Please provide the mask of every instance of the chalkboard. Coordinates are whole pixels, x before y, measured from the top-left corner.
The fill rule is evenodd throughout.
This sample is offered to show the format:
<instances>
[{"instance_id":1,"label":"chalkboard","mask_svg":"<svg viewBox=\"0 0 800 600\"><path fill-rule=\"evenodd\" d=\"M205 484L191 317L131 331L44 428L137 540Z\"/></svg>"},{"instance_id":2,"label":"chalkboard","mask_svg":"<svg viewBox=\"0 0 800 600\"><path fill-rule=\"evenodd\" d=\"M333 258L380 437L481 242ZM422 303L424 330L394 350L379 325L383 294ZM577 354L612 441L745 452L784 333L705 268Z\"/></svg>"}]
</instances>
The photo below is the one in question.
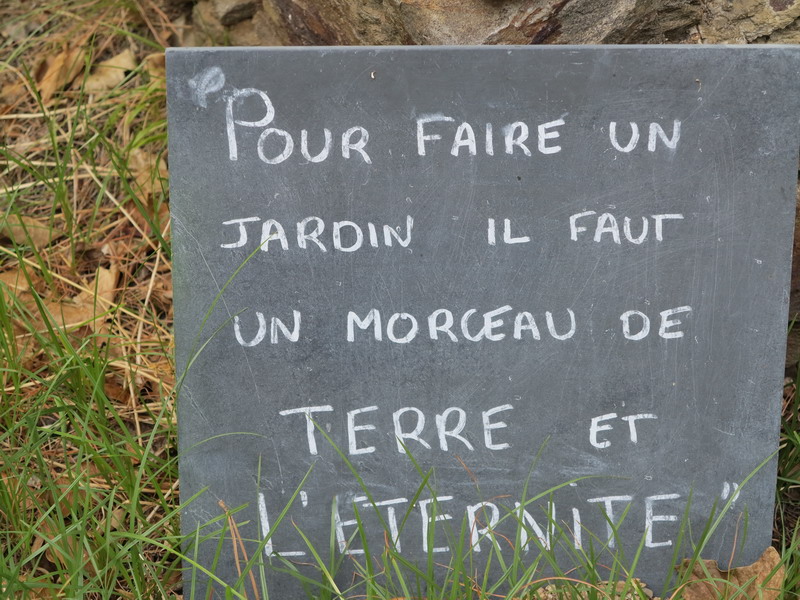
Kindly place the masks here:
<instances>
[{"instance_id":1,"label":"chalkboard","mask_svg":"<svg viewBox=\"0 0 800 600\"><path fill-rule=\"evenodd\" d=\"M583 47L192 49L168 51L169 153L174 246L175 330L180 389L178 410L183 533L208 537L193 557L228 583L237 580L237 562L252 557L287 503L293 503L262 549L266 562L315 562L298 529L326 556L332 530L335 555L363 559L356 510L373 551L391 543L409 562L421 561L429 550L446 566L465 520L474 563L490 553L489 530L533 559L545 547L599 552L608 566L610 551L622 549L630 560L642 546L636 573L653 587L665 583L674 552L690 554L713 510L727 509L702 555L738 564L751 562L770 544L798 155L800 49L761 47ZM290 577L267 572L274 598L304 597L301 585ZM337 581L346 590L352 581L344 572ZM232 533L223 505L238 525Z\"/></svg>"}]
</instances>

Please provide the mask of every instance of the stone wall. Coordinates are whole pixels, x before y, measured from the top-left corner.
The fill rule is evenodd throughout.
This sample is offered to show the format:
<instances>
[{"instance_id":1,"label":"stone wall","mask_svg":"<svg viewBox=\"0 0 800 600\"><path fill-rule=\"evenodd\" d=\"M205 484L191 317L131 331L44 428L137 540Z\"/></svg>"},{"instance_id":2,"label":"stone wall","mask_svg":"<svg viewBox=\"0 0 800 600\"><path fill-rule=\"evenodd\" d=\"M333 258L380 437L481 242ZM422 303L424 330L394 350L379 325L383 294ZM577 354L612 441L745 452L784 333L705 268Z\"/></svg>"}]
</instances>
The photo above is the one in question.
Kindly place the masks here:
<instances>
[{"instance_id":1,"label":"stone wall","mask_svg":"<svg viewBox=\"0 0 800 600\"><path fill-rule=\"evenodd\" d=\"M800 43L800 1L796 0L201 0L193 5L192 16L194 29L189 42L198 45L227 43L237 45L305 45L468 44L505 44L696 43Z\"/></svg>"}]
</instances>

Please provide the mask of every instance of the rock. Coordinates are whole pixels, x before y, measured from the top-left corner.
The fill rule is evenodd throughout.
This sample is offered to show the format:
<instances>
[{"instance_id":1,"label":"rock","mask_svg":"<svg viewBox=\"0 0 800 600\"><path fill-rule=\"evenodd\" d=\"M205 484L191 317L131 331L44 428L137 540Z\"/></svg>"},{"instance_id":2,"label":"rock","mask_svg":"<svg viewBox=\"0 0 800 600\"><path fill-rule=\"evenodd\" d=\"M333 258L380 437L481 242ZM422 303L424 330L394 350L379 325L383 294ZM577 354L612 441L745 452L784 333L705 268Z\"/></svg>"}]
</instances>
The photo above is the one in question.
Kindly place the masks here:
<instances>
[{"instance_id":1,"label":"rock","mask_svg":"<svg viewBox=\"0 0 800 600\"><path fill-rule=\"evenodd\" d=\"M202 0L194 7L195 23L206 39L220 43L227 39L220 29L239 27L236 37L244 42L265 45L501 44L602 43L800 43L800 0L324 0ZM161 0L175 3L185 0Z\"/></svg>"},{"instance_id":2,"label":"rock","mask_svg":"<svg viewBox=\"0 0 800 600\"><path fill-rule=\"evenodd\" d=\"M231 26L252 18L259 7L259 0L212 0L213 6L217 17L223 26Z\"/></svg>"},{"instance_id":3,"label":"rock","mask_svg":"<svg viewBox=\"0 0 800 600\"><path fill-rule=\"evenodd\" d=\"M264 9L278 16L279 22L285 30L290 43L294 45L376 45L405 44L414 43L406 32L399 15L398 5L392 0L326 0L322 3L318 0L263 0Z\"/></svg>"},{"instance_id":4,"label":"rock","mask_svg":"<svg viewBox=\"0 0 800 600\"><path fill-rule=\"evenodd\" d=\"M689 40L691 32L701 19L701 0L512 0L489 2L481 0L331 0L324 2L313 0L263 0L263 9L279 16L275 26L285 29L290 43L307 45L330 44L449 44L628 43L652 43Z\"/></svg>"},{"instance_id":5,"label":"rock","mask_svg":"<svg viewBox=\"0 0 800 600\"><path fill-rule=\"evenodd\" d=\"M503 2L487 2L483 0L408 0L398 4L403 26L416 44L480 44L484 43L527 44L544 25L545 20L558 10L556 5L564 3L551 0L515 0Z\"/></svg>"},{"instance_id":6,"label":"rock","mask_svg":"<svg viewBox=\"0 0 800 600\"><path fill-rule=\"evenodd\" d=\"M191 34L185 42L188 45L196 45L201 46L222 44L227 38L227 30L217 17L213 6L211 0L202 0L193 6L192 17L192 29Z\"/></svg>"},{"instance_id":7,"label":"rock","mask_svg":"<svg viewBox=\"0 0 800 600\"><path fill-rule=\"evenodd\" d=\"M173 19L186 15L191 11L192 0L161 0L159 4L167 16Z\"/></svg>"},{"instance_id":8,"label":"rock","mask_svg":"<svg viewBox=\"0 0 800 600\"><path fill-rule=\"evenodd\" d=\"M797 21L800 16L800 0L737 0L733 3L726 0L713 0L705 4L705 15L699 29L704 43L734 43L773 42L789 43L800 41Z\"/></svg>"},{"instance_id":9,"label":"rock","mask_svg":"<svg viewBox=\"0 0 800 600\"><path fill-rule=\"evenodd\" d=\"M289 38L286 29L283 25L280 15L274 7L265 3L263 9L256 12L252 19L255 35L258 37L259 45L274 46L289 45Z\"/></svg>"},{"instance_id":10,"label":"rock","mask_svg":"<svg viewBox=\"0 0 800 600\"><path fill-rule=\"evenodd\" d=\"M689 41L693 28L700 22L702 11L700 0L572 0L556 17L558 24L549 26L555 30L548 42L587 44L661 43Z\"/></svg>"},{"instance_id":11,"label":"rock","mask_svg":"<svg viewBox=\"0 0 800 600\"><path fill-rule=\"evenodd\" d=\"M791 44L795 44L800 43L800 19L794 21L785 27L774 31L767 36L755 39L755 43Z\"/></svg>"},{"instance_id":12,"label":"rock","mask_svg":"<svg viewBox=\"0 0 800 600\"><path fill-rule=\"evenodd\" d=\"M264 45L252 19L245 19L230 28L229 33L230 45L235 46L257 46Z\"/></svg>"},{"instance_id":13,"label":"rock","mask_svg":"<svg viewBox=\"0 0 800 600\"><path fill-rule=\"evenodd\" d=\"M400 4L405 24L416 43L480 44L605 43L657 43L687 39L691 26L699 22L701 11L699 0L524 0L498 4L477 0L414 0Z\"/></svg>"}]
</instances>

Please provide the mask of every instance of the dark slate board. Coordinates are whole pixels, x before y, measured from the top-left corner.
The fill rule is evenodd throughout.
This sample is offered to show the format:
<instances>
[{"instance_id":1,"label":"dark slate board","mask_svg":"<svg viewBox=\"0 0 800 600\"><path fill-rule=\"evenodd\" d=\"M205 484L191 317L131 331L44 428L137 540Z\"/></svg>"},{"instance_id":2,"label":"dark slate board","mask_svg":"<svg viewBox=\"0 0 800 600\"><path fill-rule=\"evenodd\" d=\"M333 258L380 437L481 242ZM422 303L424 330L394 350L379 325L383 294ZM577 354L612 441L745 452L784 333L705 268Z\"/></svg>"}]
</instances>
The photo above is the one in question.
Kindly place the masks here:
<instances>
[{"instance_id":1,"label":"dark slate board","mask_svg":"<svg viewBox=\"0 0 800 600\"><path fill-rule=\"evenodd\" d=\"M694 541L712 509L736 498L702 554L728 561L736 538L735 564L750 563L770 544L779 418L798 154L798 48L760 47L570 47L231 49L170 50L167 55L177 363L183 382L179 395L180 475L184 533L223 515L219 501L234 510L244 539L259 540L259 497L272 524L311 466L314 470L267 549L304 563L311 559L290 518L326 553L335 497L343 538L352 536L355 501L375 548L383 544L382 528L345 463L297 409L325 406L312 417L357 467L377 504L386 522L410 514L398 538L402 554L413 561L423 556L423 514L434 515L433 492L441 498L432 546L445 548L471 507L490 500L504 516L523 500L562 484L563 488L525 507L545 534L545 506L552 501L556 520L569 535L580 515L582 548L600 547L607 537L603 509L610 507L616 521L628 507L617 542L631 559L652 518L637 573L654 587L664 584L688 497ZM199 552L198 561L229 583L237 579L231 544L211 539ZM411 509L422 476L398 448L394 425L411 434L421 415L426 419L418 439L404 438L420 468L435 473ZM637 310L651 318L649 336L626 340L620 315ZM304 597L300 585L270 573L273 598ZM364 320L373 309L381 315L381 334L354 326L348 342L348 313ZM627 153L613 147L609 123L616 122L619 148L630 143L632 121L639 125L639 142ZM263 341L247 348L236 339L235 319L243 342L252 343L259 329L258 312L264 316ZM629 217L629 237L638 238L647 216L649 235L638 244L626 240L624 218ZM432 339L428 317L439 309L436 325L453 325ZM496 530L514 542L514 519L506 518ZM328 157L318 161L326 127L332 136ZM289 341L295 310L301 315L297 341ZM643 320L631 316L629 337L637 337ZM492 123L491 155L487 152L486 123ZM305 226L304 249L298 242L298 221ZM294 150L277 161L290 136ZM495 219L495 244L490 244L489 219ZM529 538L529 559L539 553Z\"/></svg>"}]
</instances>

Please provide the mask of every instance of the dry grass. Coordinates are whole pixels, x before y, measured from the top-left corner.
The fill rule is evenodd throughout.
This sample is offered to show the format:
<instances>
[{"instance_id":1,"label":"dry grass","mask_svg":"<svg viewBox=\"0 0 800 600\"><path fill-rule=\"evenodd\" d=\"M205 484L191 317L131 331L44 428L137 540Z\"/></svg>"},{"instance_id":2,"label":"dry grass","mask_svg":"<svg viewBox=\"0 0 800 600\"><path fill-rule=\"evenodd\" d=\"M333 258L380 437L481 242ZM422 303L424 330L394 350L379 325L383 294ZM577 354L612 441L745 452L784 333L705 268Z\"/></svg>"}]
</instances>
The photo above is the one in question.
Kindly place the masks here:
<instances>
[{"instance_id":1,"label":"dry grass","mask_svg":"<svg viewBox=\"0 0 800 600\"><path fill-rule=\"evenodd\" d=\"M167 193L164 69L162 48L176 29L152 1L122 3L97 0L88 2L17 2L0 6L5 59L0 65L0 130L2 138L0 245L0 338L2 405L0 416L0 531L0 584L4 597L110 597L133 598L171 596L180 586L177 557L167 550L176 538L178 490L173 402L172 294Z\"/></svg>"}]
</instances>

